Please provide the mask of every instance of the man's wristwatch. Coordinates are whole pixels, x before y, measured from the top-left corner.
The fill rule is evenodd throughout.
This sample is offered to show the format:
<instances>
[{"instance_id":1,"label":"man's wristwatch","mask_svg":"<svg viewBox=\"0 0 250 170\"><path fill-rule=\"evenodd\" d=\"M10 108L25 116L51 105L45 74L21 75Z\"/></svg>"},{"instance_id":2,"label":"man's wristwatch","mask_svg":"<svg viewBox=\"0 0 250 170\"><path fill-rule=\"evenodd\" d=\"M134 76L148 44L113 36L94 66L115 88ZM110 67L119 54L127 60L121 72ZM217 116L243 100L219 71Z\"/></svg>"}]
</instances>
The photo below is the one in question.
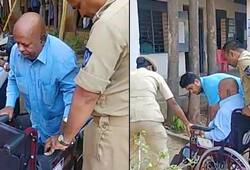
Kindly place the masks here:
<instances>
[{"instance_id":1,"label":"man's wristwatch","mask_svg":"<svg viewBox=\"0 0 250 170\"><path fill-rule=\"evenodd\" d=\"M64 140L64 137L62 133L61 135L59 135L58 139L57 139L60 144L67 147L71 144L70 143L66 143Z\"/></svg>"}]
</instances>

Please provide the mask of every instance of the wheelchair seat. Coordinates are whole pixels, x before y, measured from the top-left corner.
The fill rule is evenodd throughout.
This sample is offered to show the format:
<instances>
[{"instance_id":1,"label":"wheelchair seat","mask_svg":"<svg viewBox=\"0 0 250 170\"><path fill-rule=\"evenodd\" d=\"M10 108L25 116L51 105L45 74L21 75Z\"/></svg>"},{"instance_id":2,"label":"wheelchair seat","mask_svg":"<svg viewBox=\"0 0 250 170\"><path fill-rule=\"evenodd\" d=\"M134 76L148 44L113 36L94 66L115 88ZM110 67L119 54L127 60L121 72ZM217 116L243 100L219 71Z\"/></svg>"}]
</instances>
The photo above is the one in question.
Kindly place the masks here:
<instances>
[{"instance_id":1,"label":"wheelchair seat","mask_svg":"<svg viewBox=\"0 0 250 170\"><path fill-rule=\"evenodd\" d=\"M229 147L235 150L239 153L242 154L246 149L250 148L250 117L242 114L242 109L237 109L233 111L231 121L231 131L227 139L227 145L229 145Z\"/></svg>"}]
</instances>

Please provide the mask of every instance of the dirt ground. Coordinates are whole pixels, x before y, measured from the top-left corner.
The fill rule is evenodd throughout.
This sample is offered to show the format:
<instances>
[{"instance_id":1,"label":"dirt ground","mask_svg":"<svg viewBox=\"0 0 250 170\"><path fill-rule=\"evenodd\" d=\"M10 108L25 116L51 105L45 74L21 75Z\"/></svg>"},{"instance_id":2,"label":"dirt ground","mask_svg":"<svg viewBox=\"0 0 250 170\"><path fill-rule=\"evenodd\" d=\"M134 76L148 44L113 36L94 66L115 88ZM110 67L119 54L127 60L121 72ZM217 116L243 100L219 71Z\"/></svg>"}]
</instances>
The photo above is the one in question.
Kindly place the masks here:
<instances>
[{"instance_id":1,"label":"dirt ground","mask_svg":"<svg viewBox=\"0 0 250 170\"><path fill-rule=\"evenodd\" d=\"M178 154L180 150L188 141L182 139L171 135L169 133L168 136L168 146L170 157L169 161L170 160L171 161L175 154Z\"/></svg>"}]
</instances>

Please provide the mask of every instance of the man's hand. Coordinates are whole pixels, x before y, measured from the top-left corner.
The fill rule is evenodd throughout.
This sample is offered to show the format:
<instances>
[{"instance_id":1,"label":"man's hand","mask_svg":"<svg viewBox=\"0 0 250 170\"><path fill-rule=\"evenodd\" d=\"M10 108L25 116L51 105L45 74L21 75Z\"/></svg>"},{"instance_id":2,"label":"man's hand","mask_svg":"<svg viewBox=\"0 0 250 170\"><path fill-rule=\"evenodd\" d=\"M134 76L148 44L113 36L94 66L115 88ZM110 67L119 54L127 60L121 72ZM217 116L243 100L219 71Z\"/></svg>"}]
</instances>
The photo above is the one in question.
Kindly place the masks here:
<instances>
[{"instance_id":1,"label":"man's hand","mask_svg":"<svg viewBox=\"0 0 250 170\"><path fill-rule=\"evenodd\" d=\"M55 136L53 136L47 139L45 145L44 150L44 154L48 156L53 154L55 150L64 150L68 147L66 146L65 146L59 143L58 139L59 135Z\"/></svg>"},{"instance_id":2,"label":"man's hand","mask_svg":"<svg viewBox=\"0 0 250 170\"><path fill-rule=\"evenodd\" d=\"M5 60L1 59L0 60L0 67L3 67L5 63Z\"/></svg>"},{"instance_id":3,"label":"man's hand","mask_svg":"<svg viewBox=\"0 0 250 170\"><path fill-rule=\"evenodd\" d=\"M191 136L191 129L192 131L191 126L194 124L192 124L189 122L185 124L186 128L186 131L189 137Z\"/></svg>"},{"instance_id":4,"label":"man's hand","mask_svg":"<svg viewBox=\"0 0 250 170\"><path fill-rule=\"evenodd\" d=\"M6 72L10 71L10 68L9 63L4 60L0 59L0 67L4 67L3 68Z\"/></svg>"},{"instance_id":5,"label":"man's hand","mask_svg":"<svg viewBox=\"0 0 250 170\"><path fill-rule=\"evenodd\" d=\"M5 62L4 66L3 64L3 69L7 72L11 71L10 70L10 67L8 62Z\"/></svg>"},{"instance_id":6,"label":"man's hand","mask_svg":"<svg viewBox=\"0 0 250 170\"><path fill-rule=\"evenodd\" d=\"M200 130L199 133L199 134L203 139L205 136L205 132Z\"/></svg>"},{"instance_id":7,"label":"man's hand","mask_svg":"<svg viewBox=\"0 0 250 170\"><path fill-rule=\"evenodd\" d=\"M9 116L9 120L11 120L13 116L14 110L14 108L9 106L6 107L0 110L0 115L8 115Z\"/></svg>"}]
</instances>

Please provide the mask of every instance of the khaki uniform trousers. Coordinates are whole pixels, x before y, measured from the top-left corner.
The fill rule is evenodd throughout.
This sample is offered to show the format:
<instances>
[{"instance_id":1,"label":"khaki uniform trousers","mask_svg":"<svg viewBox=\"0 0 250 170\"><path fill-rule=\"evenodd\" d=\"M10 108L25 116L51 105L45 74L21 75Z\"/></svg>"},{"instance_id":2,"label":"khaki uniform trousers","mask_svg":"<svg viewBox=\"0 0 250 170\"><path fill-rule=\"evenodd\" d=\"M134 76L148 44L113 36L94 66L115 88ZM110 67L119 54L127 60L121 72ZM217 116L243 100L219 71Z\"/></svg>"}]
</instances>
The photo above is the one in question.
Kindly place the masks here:
<instances>
[{"instance_id":1,"label":"khaki uniform trousers","mask_svg":"<svg viewBox=\"0 0 250 170\"><path fill-rule=\"evenodd\" d=\"M160 156L160 152L167 152L168 154L167 158L163 159L160 160L158 165L159 169L159 170L164 169L166 169L169 165L169 155L167 145L167 135L166 130L163 125L163 124L159 122L147 121L142 121L138 122L131 122L130 125L130 149L131 147L130 154L130 160L134 154L138 154L138 148L135 144L133 140L133 135L144 130L146 133L144 139L145 137L145 142L149 147L149 153L147 153L150 157L150 161L151 163L155 163L159 160ZM146 169L145 165L142 164L141 170L142 170ZM133 157L133 158L137 159L137 157ZM142 155L142 157L144 157L145 158L146 157Z\"/></svg>"},{"instance_id":2,"label":"khaki uniform trousers","mask_svg":"<svg viewBox=\"0 0 250 170\"><path fill-rule=\"evenodd\" d=\"M113 116L108 116L104 117L94 117L94 121L89 125L86 128L84 132L83 153L83 170L128 170L129 168L129 120L128 116L115 117Z\"/></svg>"}]
</instances>

